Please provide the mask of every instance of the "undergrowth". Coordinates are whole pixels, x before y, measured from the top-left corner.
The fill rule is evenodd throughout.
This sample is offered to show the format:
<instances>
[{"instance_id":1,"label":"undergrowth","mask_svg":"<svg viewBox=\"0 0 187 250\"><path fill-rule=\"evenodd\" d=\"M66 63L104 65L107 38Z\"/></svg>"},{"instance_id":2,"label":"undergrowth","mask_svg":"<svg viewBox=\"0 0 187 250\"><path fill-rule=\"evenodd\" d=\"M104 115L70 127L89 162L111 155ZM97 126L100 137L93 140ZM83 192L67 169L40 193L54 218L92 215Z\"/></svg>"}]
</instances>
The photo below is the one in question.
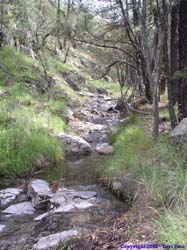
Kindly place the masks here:
<instances>
[{"instance_id":1,"label":"undergrowth","mask_svg":"<svg viewBox=\"0 0 187 250\"><path fill-rule=\"evenodd\" d=\"M63 155L62 148L59 141L51 136L48 130L36 124L27 117L16 118L12 118L4 117L2 120L0 134L0 174L8 176L15 176L26 175L35 169L35 161L42 155L53 163L61 159ZM10 122L11 118L12 120L11 125Z\"/></svg>"},{"instance_id":2,"label":"undergrowth","mask_svg":"<svg viewBox=\"0 0 187 250\"><path fill-rule=\"evenodd\" d=\"M43 74L42 69L37 60L33 60L25 55L7 47L0 52L0 57L1 61L0 68L0 148L0 175L8 176L9 177L26 175L35 169L35 161L42 156L41 155L53 164L62 159L63 155L63 151L61 143L57 140L55 135L60 132L63 132L66 126L64 119L66 112L66 102L62 94L52 89L42 95L38 88L39 80L43 78ZM62 69L65 67L62 63ZM59 67L61 66L59 61Z\"/></svg>"},{"instance_id":3,"label":"undergrowth","mask_svg":"<svg viewBox=\"0 0 187 250\"><path fill-rule=\"evenodd\" d=\"M155 140L144 128L140 128L143 124L136 119L135 122L128 125L122 125L117 134L110 139L115 148L115 156L105 160L105 175L120 177L124 176L128 178L139 186L144 186L145 190L150 194L154 202L155 208L160 212L160 220L157 224L158 234L158 239L169 244L186 244L186 238L187 228L185 211L187 207L187 187L186 148L178 150L169 144L169 139L168 135L161 134L159 139Z\"/></svg>"},{"instance_id":4,"label":"undergrowth","mask_svg":"<svg viewBox=\"0 0 187 250\"><path fill-rule=\"evenodd\" d=\"M37 79L36 68L38 65L37 61L35 61L22 53L17 52L16 50L12 48L7 47L0 51L0 62L1 60L0 69L0 85L11 85L15 83L16 82L27 82L36 81Z\"/></svg>"}]
</instances>

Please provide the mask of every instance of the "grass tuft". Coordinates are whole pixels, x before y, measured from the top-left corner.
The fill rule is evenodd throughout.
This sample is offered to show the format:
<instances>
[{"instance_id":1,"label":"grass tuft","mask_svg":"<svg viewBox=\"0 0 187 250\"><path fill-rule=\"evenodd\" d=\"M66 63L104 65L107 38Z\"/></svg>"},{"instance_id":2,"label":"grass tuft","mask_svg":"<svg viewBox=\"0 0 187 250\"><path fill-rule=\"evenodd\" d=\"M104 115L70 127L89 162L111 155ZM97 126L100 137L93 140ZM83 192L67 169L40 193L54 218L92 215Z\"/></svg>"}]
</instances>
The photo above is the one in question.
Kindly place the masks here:
<instances>
[{"instance_id":1,"label":"grass tuft","mask_svg":"<svg viewBox=\"0 0 187 250\"><path fill-rule=\"evenodd\" d=\"M63 157L63 153L61 143L55 138L51 136L48 130L40 126L36 123L31 120L28 116L21 117L17 116L11 119L10 117L3 115L0 120L0 174L7 176L15 176L26 175L35 169L35 162L41 155L52 163L56 162Z\"/></svg>"},{"instance_id":2,"label":"grass tuft","mask_svg":"<svg viewBox=\"0 0 187 250\"><path fill-rule=\"evenodd\" d=\"M164 244L173 245L177 244L180 245L186 245L187 243L187 236L186 238L187 232L187 215L186 211L182 211L179 209L178 209L174 211L169 211L167 210L161 215L159 223L157 223L158 230L158 234L161 240Z\"/></svg>"},{"instance_id":3,"label":"grass tuft","mask_svg":"<svg viewBox=\"0 0 187 250\"><path fill-rule=\"evenodd\" d=\"M8 177L15 176L26 175L35 169L35 161L42 156L53 164L64 157L61 143L56 139L55 135L60 132L64 131L66 125L63 119L63 116L66 111L66 104L63 97L55 92L51 89L49 93L41 94L37 89L36 85L42 74L41 66L39 66L37 61L30 58L23 54L18 52L12 48L7 47L0 51L0 91L0 105L1 109L0 116L0 175L4 175Z\"/></svg>"}]
</instances>

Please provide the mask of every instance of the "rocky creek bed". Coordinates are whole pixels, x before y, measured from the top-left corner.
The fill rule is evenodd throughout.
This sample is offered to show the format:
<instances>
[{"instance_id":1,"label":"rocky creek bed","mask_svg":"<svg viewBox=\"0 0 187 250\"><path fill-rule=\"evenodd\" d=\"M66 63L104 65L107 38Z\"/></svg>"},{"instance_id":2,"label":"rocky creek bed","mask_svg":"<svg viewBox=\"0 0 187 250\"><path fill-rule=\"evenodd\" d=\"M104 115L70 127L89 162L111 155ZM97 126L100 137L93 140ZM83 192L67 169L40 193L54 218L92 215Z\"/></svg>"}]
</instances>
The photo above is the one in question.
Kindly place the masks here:
<instances>
[{"instance_id":1,"label":"rocky creek bed","mask_svg":"<svg viewBox=\"0 0 187 250\"><path fill-rule=\"evenodd\" d=\"M127 209L126 205L118 200L107 190L101 186L99 179L101 175L103 166L103 157L108 157L105 155L113 154L114 150L112 146L108 144L108 137L111 132L116 130L119 119L119 114L114 112L110 113L107 112L110 107L114 105L106 96L89 93L90 99L88 103L83 106L73 110L69 118L70 134L59 134L58 136L65 146L67 160L60 166L35 174L29 179L20 179L17 184L11 183L7 185L9 187L0 190L0 250L48 250L62 242L67 238L72 237L81 237L94 232L100 227L107 231L107 228L111 226L111 218L117 218ZM83 158L83 155L90 155Z\"/></svg>"}]
</instances>

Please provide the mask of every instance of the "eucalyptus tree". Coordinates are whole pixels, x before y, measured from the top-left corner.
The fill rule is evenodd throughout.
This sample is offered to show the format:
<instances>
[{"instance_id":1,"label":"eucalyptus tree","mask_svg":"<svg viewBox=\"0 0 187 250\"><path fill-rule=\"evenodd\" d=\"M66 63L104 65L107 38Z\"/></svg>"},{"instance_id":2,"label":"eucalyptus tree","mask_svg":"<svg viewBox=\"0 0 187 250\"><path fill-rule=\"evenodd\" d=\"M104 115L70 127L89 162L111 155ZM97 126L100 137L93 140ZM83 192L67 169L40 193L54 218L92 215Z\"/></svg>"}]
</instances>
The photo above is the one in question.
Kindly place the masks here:
<instances>
[{"instance_id":1,"label":"eucalyptus tree","mask_svg":"<svg viewBox=\"0 0 187 250\"><path fill-rule=\"evenodd\" d=\"M82 34L75 34L77 40L101 48L111 55L109 63L106 67L107 74L112 67L117 67L119 72L120 65L126 65L122 68L127 76L124 81L135 82L141 91L144 84L145 94L148 101L153 102L155 126L154 127L154 134L158 136L159 126L159 112L158 105L159 97L165 90L167 85L168 93L170 118L172 127L176 127L177 121L175 113L175 104L178 103L179 109L179 120L187 116L187 100L186 95L187 89L185 77L178 79L174 77L177 70L184 75L186 67L186 41L187 37L186 30L186 24L187 22L185 13L186 9L186 1L180 0L102 0L96 7L91 9L94 14L99 16L99 24L95 24L95 28L91 29L87 21L85 21L86 29Z\"/></svg>"},{"instance_id":2,"label":"eucalyptus tree","mask_svg":"<svg viewBox=\"0 0 187 250\"><path fill-rule=\"evenodd\" d=\"M180 120L187 117L187 45L186 47L187 41L187 14L186 16L187 10L187 1L183 0L180 1L179 10L179 24L178 28L179 36L179 42L178 46L179 50L179 67L180 75L178 89L178 95L179 113L179 120Z\"/></svg>"}]
</instances>

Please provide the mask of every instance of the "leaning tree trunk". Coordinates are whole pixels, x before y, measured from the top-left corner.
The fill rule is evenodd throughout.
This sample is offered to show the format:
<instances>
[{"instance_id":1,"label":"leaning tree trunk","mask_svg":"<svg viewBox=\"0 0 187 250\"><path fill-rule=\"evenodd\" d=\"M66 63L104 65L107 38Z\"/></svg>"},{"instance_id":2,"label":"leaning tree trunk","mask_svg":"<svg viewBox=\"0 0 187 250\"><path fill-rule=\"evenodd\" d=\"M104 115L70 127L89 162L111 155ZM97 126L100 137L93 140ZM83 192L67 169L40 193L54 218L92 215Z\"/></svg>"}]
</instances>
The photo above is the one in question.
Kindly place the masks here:
<instances>
[{"instance_id":1,"label":"leaning tree trunk","mask_svg":"<svg viewBox=\"0 0 187 250\"><path fill-rule=\"evenodd\" d=\"M187 117L187 70L187 13L187 2L186 0L182 0L180 1L179 14L179 69L181 76L179 80L179 97L178 95L179 101L179 120L183 119L183 118Z\"/></svg>"}]
</instances>

